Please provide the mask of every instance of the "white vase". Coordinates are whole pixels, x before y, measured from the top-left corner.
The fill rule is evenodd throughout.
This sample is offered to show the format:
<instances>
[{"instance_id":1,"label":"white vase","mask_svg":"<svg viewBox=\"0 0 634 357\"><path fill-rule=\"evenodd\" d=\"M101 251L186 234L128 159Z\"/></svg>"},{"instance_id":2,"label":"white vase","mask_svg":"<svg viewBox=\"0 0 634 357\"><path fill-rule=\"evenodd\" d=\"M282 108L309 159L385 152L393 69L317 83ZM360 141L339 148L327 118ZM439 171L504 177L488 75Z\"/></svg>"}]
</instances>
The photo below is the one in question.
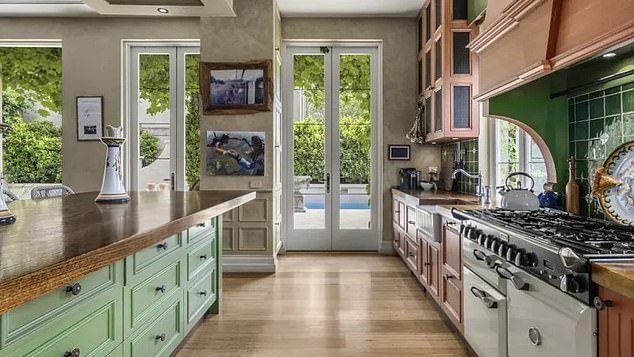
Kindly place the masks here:
<instances>
[{"instance_id":1,"label":"white vase","mask_svg":"<svg viewBox=\"0 0 634 357\"><path fill-rule=\"evenodd\" d=\"M123 181L121 159L121 145L125 142L125 138L104 137L100 140L107 146L107 152L104 172L101 190L95 201L98 203L123 203L128 202L130 198L124 187Z\"/></svg>"}]
</instances>

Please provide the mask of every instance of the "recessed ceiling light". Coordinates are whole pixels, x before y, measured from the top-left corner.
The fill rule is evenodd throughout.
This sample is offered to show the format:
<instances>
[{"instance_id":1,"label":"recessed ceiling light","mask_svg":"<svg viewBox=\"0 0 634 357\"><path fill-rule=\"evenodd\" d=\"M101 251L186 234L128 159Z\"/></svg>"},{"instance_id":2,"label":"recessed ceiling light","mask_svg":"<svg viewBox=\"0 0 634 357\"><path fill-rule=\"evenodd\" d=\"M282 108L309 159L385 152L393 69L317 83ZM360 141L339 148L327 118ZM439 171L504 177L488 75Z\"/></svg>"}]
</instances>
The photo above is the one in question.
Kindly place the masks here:
<instances>
[{"instance_id":1,"label":"recessed ceiling light","mask_svg":"<svg viewBox=\"0 0 634 357\"><path fill-rule=\"evenodd\" d=\"M160 7L158 8L157 9L157 10L159 13L166 14L170 11L169 10L165 8Z\"/></svg>"},{"instance_id":2,"label":"recessed ceiling light","mask_svg":"<svg viewBox=\"0 0 634 357\"><path fill-rule=\"evenodd\" d=\"M606 53L601 56L604 58L608 58L615 57L616 55L616 53L610 52L611 53Z\"/></svg>"}]
</instances>

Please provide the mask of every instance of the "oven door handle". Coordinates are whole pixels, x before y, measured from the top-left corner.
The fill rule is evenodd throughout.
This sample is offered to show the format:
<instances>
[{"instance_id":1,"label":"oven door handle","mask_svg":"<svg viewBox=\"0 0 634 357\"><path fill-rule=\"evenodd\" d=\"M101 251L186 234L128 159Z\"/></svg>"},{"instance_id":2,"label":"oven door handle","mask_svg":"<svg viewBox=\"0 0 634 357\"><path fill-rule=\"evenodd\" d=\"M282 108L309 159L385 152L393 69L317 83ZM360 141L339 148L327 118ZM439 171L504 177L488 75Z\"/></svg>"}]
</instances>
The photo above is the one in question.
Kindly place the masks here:
<instances>
[{"instance_id":1,"label":"oven door handle","mask_svg":"<svg viewBox=\"0 0 634 357\"><path fill-rule=\"evenodd\" d=\"M497 307L497 302L490 297L488 295L486 292L474 286L472 286L470 290L472 294L482 302L487 308L492 309L496 309Z\"/></svg>"},{"instance_id":2,"label":"oven door handle","mask_svg":"<svg viewBox=\"0 0 634 357\"><path fill-rule=\"evenodd\" d=\"M509 280L512 282L516 289L521 290L528 290L529 288L529 284L506 268L499 265L495 267L496 271L501 278Z\"/></svg>"},{"instance_id":3,"label":"oven door handle","mask_svg":"<svg viewBox=\"0 0 634 357\"><path fill-rule=\"evenodd\" d=\"M498 257L494 255L486 255L486 253L478 249L474 249L473 254L476 260L480 261L484 261L490 269L493 269L502 264L502 263Z\"/></svg>"}]
</instances>

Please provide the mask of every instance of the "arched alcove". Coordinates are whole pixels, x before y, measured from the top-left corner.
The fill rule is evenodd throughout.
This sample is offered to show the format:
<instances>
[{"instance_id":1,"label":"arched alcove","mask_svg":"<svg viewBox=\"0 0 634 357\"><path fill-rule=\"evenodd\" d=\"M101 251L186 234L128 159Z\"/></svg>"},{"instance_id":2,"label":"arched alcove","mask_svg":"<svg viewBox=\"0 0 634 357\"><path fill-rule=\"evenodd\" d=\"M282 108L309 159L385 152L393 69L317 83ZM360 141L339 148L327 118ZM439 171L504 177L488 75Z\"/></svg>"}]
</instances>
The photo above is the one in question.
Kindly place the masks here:
<instances>
[{"instance_id":1,"label":"arched alcove","mask_svg":"<svg viewBox=\"0 0 634 357\"><path fill-rule=\"evenodd\" d=\"M539 148L543 156L546 169L548 183L555 184L557 183L556 167L554 161L553 156L548 146L541 136L532 128L526 124L516 119L509 117L497 115L487 115L488 118L501 120L509 122L517 126L528 134Z\"/></svg>"}]
</instances>

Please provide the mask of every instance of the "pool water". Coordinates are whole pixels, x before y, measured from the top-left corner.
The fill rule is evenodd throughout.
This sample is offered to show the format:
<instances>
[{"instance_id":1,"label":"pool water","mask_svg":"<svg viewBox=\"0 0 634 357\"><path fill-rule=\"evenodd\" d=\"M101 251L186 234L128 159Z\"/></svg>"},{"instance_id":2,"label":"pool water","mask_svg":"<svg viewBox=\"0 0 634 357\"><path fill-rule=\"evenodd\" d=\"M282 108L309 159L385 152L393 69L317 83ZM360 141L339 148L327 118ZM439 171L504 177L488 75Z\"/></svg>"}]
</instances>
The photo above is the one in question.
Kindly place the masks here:
<instances>
[{"instance_id":1,"label":"pool water","mask_svg":"<svg viewBox=\"0 0 634 357\"><path fill-rule=\"evenodd\" d=\"M368 209L370 208L368 204L369 203L355 202L344 202L340 203L340 209ZM325 209L325 205L324 202L305 202L303 206L307 209Z\"/></svg>"}]
</instances>

